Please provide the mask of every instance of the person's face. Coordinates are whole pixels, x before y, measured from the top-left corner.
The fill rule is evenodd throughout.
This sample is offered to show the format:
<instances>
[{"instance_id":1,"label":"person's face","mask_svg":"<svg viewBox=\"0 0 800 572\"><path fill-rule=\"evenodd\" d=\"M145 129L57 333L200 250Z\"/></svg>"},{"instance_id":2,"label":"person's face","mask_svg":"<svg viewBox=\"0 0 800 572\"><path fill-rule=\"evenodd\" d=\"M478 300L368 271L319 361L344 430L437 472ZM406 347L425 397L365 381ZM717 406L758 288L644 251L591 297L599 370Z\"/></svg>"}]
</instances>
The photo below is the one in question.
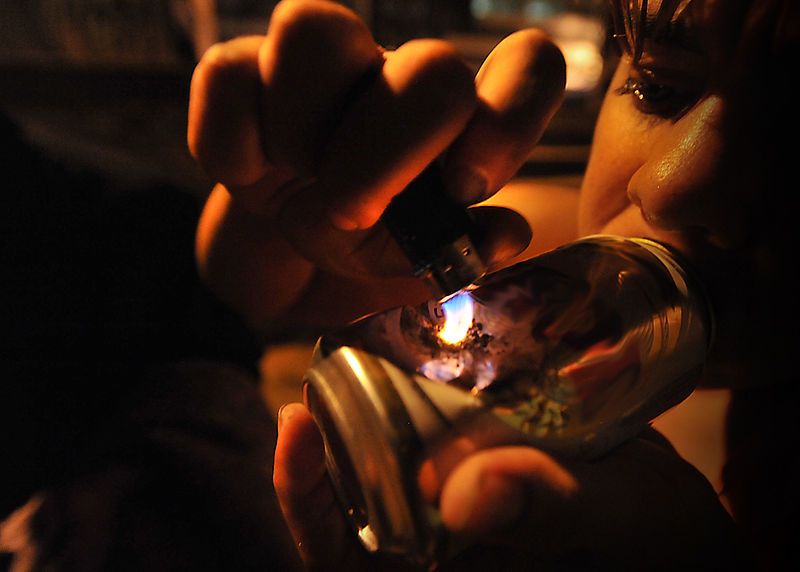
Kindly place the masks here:
<instances>
[{"instance_id":1,"label":"person's face","mask_svg":"<svg viewBox=\"0 0 800 572\"><path fill-rule=\"evenodd\" d=\"M707 383L734 384L782 380L792 369L788 359L797 345L796 328L787 327L797 320L798 283L793 267L797 256L790 244L792 183L796 180L788 168L798 109L787 94L791 78L786 76L782 61L797 64L797 33L787 31L800 20L793 0L720 1L695 1L666 38L644 40L641 53L624 53L613 77L598 120L592 152L581 194L578 226L582 234L603 233L653 238L677 247L692 261L707 286L718 319L717 340L708 366ZM650 14L656 14L659 2L650 1ZM795 20L785 27L787 17Z\"/></svg>"}]
</instances>

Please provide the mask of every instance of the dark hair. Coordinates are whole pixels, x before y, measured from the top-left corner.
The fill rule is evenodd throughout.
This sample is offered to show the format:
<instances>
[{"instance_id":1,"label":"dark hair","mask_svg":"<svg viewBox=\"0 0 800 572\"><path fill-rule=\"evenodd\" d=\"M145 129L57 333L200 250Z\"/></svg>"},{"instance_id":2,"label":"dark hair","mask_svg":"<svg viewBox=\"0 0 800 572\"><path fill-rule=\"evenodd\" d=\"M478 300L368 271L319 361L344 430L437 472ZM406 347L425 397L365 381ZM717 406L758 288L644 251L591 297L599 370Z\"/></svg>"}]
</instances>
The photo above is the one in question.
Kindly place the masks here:
<instances>
[{"instance_id":1,"label":"dark hair","mask_svg":"<svg viewBox=\"0 0 800 572\"><path fill-rule=\"evenodd\" d=\"M610 33L621 52L630 54L635 61L640 58L643 50L645 39L649 38L655 41L678 40L684 43L693 42L689 31L692 27L693 0L663 0L657 9L651 9L648 0L607 0L610 16Z\"/></svg>"}]
</instances>

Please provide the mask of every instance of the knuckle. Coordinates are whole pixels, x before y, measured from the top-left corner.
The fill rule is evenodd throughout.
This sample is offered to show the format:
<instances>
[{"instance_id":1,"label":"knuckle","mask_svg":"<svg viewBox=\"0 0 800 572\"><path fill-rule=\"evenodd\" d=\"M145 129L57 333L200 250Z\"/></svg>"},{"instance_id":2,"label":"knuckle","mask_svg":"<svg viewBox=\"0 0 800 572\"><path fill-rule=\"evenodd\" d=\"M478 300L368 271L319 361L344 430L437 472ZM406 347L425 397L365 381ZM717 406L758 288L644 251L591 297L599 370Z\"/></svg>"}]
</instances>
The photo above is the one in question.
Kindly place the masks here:
<instances>
[{"instance_id":1,"label":"knuckle","mask_svg":"<svg viewBox=\"0 0 800 572\"><path fill-rule=\"evenodd\" d=\"M510 35L501 45L505 51L515 53L526 62L531 74L542 78L549 84L563 87L566 81L566 63L562 52L547 34L537 29L525 29Z\"/></svg>"},{"instance_id":2,"label":"knuckle","mask_svg":"<svg viewBox=\"0 0 800 572\"><path fill-rule=\"evenodd\" d=\"M240 184L240 176L249 181L258 174L263 164L254 118L247 112L258 91L257 52L264 38L254 36L241 38L212 46L201 59L194 71L190 88L188 112L187 141L190 153L202 168L215 179Z\"/></svg>"},{"instance_id":3,"label":"knuckle","mask_svg":"<svg viewBox=\"0 0 800 572\"><path fill-rule=\"evenodd\" d=\"M435 86L435 89L426 90L426 95L430 96L430 103L443 108L449 112L457 114L461 111L472 111L477 101L477 97L472 70L452 45L442 40L413 40L402 47L409 61L414 62L413 79L412 84L416 86Z\"/></svg>"},{"instance_id":4,"label":"knuckle","mask_svg":"<svg viewBox=\"0 0 800 572\"><path fill-rule=\"evenodd\" d=\"M414 40L405 45L405 50L417 52L420 69L420 73L448 83L447 87L466 89L473 83L472 73L469 67L454 47L448 42L441 40L428 39L426 40Z\"/></svg>"},{"instance_id":5,"label":"knuckle","mask_svg":"<svg viewBox=\"0 0 800 572\"><path fill-rule=\"evenodd\" d=\"M198 64L196 69L208 73L227 68L234 60L231 54L230 45L227 41L214 44L208 48L202 56Z\"/></svg>"},{"instance_id":6,"label":"knuckle","mask_svg":"<svg viewBox=\"0 0 800 572\"><path fill-rule=\"evenodd\" d=\"M220 79L224 80L233 76L243 76L251 73L256 62L255 57L258 47L263 40L263 36L245 36L215 44L208 48L201 58L196 67L194 73L195 78L200 77L209 82L216 82Z\"/></svg>"},{"instance_id":7,"label":"knuckle","mask_svg":"<svg viewBox=\"0 0 800 572\"><path fill-rule=\"evenodd\" d=\"M351 75L359 75L365 70L379 65L381 61L380 52L367 26L358 16L342 5L316 0L284 0L276 8L271 19L266 41L260 54L259 67L263 82L274 87L282 84L284 90L297 88L310 83L314 86L313 92L330 91Z\"/></svg>"},{"instance_id":8,"label":"knuckle","mask_svg":"<svg viewBox=\"0 0 800 572\"><path fill-rule=\"evenodd\" d=\"M317 0L283 0L274 9L270 20L269 33L278 37L281 42L287 43L300 42L304 43L324 41L332 36L338 36L344 31L363 24L353 12L339 4Z\"/></svg>"},{"instance_id":9,"label":"knuckle","mask_svg":"<svg viewBox=\"0 0 800 572\"><path fill-rule=\"evenodd\" d=\"M220 79L227 73L229 57L228 59L224 45L219 44L215 44L207 50L196 66L192 74L191 89L191 96L193 101L210 98L218 89L221 83Z\"/></svg>"}]
</instances>

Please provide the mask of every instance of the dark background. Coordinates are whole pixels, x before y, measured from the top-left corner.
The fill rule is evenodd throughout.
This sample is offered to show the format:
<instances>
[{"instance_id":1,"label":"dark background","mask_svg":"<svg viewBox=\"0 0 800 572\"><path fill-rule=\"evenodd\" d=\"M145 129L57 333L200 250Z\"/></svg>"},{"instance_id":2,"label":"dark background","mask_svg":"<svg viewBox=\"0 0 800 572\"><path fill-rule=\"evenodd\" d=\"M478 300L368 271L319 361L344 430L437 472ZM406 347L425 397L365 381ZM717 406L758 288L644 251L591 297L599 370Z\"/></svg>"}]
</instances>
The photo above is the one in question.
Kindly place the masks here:
<instances>
[{"instance_id":1,"label":"dark background","mask_svg":"<svg viewBox=\"0 0 800 572\"><path fill-rule=\"evenodd\" d=\"M39 492L45 500L34 523L42 560L62 569L256 569L272 562L278 570L296 566L276 511L269 476L274 426L259 397L257 364L265 339L219 303L198 279L193 258L194 229L203 202L212 184L191 160L185 142L189 81L197 58L209 41L263 30L273 2L258 0L217 0L214 21L202 20L188 0L44 0L4 3L0 10L0 156L4 168L0 209L0 473L0 521ZM472 3L425 0L346 1L369 20L379 41L390 47L417 35L452 38L476 65L500 37L524 24L519 11L497 10L477 17ZM524 173L532 176L581 173L600 91L571 94ZM555 14L571 8L590 15L598 2L538 2Z\"/></svg>"}]
</instances>

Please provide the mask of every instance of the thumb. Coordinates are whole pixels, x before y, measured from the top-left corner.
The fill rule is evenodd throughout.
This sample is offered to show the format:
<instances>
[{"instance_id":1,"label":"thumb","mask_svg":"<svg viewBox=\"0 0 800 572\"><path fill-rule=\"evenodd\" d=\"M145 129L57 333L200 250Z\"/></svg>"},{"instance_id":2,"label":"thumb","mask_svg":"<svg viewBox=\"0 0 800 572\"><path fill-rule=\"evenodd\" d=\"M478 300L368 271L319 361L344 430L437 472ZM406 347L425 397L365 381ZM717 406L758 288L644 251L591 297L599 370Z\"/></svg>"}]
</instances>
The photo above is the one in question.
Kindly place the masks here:
<instances>
[{"instance_id":1,"label":"thumb","mask_svg":"<svg viewBox=\"0 0 800 572\"><path fill-rule=\"evenodd\" d=\"M565 515L578 488L575 478L553 459L540 450L525 446L515 446L482 450L463 461L448 477L442 490L440 508L445 525L454 533L469 538L513 540L509 535L513 532L514 537L523 534L527 537L533 530L538 537L546 529L552 529L552 514Z\"/></svg>"},{"instance_id":2,"label":"thumb","mask_svg":"<svg viewBox=\"0 0 800 572\"><path fill-rule=\"evenodd\" d=\"M273 484L288 527L293 536L302 559L309 569L355 569L345 563L355 554L356 542L336 500L334 492L326 476L323 440L310 413L302 404L292 403L282 407L279 413L279 428L274 460Z\"/></svg>"}]
</instances>

